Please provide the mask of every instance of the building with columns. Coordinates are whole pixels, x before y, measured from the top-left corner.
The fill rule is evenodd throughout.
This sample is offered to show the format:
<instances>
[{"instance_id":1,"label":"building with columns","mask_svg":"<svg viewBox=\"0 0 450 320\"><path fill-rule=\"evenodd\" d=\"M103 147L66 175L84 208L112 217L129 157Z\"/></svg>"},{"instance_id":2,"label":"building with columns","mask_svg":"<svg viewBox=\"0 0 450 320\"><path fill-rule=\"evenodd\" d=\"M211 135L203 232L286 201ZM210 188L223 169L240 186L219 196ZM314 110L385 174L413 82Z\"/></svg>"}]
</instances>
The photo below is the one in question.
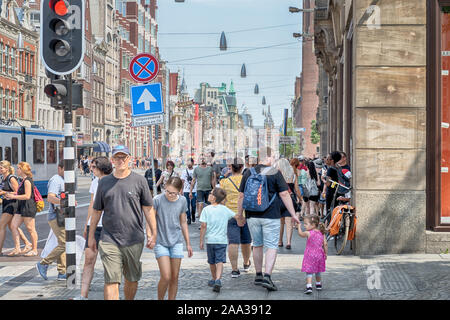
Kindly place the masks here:
<instances>
[{"instance_id":1,"label":"building with columns","mask_svg":"<svg viewBox=\"0 0 450 320\"><path fill-rule=\"evenodd\" d=\"M418 252L441 253L450 247L450 178L449 174L450 116L450 93L448 84L450 61L450 2L441 0L392 0L388 1L372 0L345 1L341 0L315 0L317 9L314 14L314 47L321 79L318 93L321 106L319 124L322 132L327 132L326 149L322 153L338 150L347 152L352 171L352 204L357 208L358 222L356 237L356 253L361 255Z\"/></svg>"}]
</instances>

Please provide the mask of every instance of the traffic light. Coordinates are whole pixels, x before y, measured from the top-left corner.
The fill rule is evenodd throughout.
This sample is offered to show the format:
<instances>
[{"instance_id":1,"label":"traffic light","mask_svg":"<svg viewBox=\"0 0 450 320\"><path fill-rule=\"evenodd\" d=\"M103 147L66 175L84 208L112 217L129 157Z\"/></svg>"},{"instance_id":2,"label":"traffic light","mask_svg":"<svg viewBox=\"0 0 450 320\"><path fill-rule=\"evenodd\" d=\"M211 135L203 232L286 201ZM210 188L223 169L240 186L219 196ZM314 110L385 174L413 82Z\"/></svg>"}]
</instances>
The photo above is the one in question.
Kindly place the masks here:
<instances>
[{"instance_id":1,"label":"traffic light","mask_svg":"<svg viewBox=\"0 0 450 320\"><path fill-rule=\"evenodd\" d=\"M41 15L40 54L46 68L53 73L57 75L67 75L78 69L83 60L85 48L85 18L85 0L45 0L41 2Z\"/></svg>"},{"instance_id":2,"label":"traffic light","mask_svg":"<svg viewBox=\"0 0 450 320\"><path fill-rule=\"evenodd\" d=\"M54 80L49 84L45 86L44 91L47 96L51 99L51 106L56 109L59 110L63 109L68 103L68 80L58 79L59 80Z\"/></svg>"},{"instance_id":3,"label":"traffic light","mask_svg":"<svg viewBox=\"0 0 450 320\"><path fill-rule=\"evenodd\" d=\"M51 99L51 106L57 110L61 110L69 105L69 79L54 79L51 83L45 86L44 91L47 96ZM71 104L72 110L82 107L83 103L82 96L83 98L83 88L82 84L72 82L72 99Z\"/></svg>"}]
</instances>

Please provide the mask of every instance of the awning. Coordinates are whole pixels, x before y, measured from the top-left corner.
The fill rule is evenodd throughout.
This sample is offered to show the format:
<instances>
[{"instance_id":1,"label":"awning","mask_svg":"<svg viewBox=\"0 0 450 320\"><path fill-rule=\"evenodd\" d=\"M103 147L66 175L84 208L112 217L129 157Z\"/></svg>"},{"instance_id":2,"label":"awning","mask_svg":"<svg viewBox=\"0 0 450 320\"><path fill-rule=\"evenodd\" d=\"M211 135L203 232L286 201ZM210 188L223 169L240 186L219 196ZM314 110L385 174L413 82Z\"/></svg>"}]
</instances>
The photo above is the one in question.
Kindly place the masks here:
<instances>
[{"instance_id":1,"label":"awning","mask_svg":"<svg viewBox=\"0 0 450 320\"><path fill-rule=\"evenodd\" d=\"M93 151L96 152L103 152L107 153L111 152L111 150L110 146L105 142L98 141L93 143L95 144Z\"/></svg>"}]
</instances>

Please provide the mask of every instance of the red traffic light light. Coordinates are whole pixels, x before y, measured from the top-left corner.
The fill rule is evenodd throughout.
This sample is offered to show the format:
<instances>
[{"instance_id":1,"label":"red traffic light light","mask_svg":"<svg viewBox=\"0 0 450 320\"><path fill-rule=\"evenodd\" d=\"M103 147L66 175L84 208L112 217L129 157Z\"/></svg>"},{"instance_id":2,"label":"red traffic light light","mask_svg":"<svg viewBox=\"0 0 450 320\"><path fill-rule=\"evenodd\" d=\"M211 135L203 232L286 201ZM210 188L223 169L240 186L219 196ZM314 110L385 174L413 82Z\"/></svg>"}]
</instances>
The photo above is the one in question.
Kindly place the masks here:
<instances>
[{"instance_id":1,"label":"red traffic light light","mask_svg":"<svg viewBox=\"0 0 450 320\"><path fill-rule=\"evenodd\" d=\"M69 11L69 5L68 1L64 0L52 0L54 1L50 1L49 4L50 8L58 15L61 16L65 16Z\"/></svg>"},{"instance_id":2,"label":"red traffic light light","mask_svg":"<svg viewBox=\"0 0 450 320\"><path fill-rule=\"evenodd\" d=\"M67 89L65 85L58 83L52 83L54 84L49 84L45 86L44 91L48 98L56 98L57 100L61 100L65 97L67 96Z\"/></svg>"}]
</instances>

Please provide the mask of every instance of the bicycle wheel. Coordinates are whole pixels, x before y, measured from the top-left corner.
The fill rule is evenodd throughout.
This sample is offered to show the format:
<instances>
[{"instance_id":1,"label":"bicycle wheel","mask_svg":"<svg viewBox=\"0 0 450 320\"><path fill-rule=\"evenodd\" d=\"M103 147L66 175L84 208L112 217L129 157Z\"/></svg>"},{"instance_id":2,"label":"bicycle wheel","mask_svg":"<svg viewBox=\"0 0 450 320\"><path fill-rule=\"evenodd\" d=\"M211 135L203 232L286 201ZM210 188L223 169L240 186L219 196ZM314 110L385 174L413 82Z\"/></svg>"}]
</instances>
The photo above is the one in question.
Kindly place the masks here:
<instances>
[{"instance_id":1,"label":"bicycle wheel","mask_svg":"<svg viewBox=\"0 0 450 320\"><path fill-rule=\"evenodd\" d=\"M334 242L335 240L335 248L337 252L337 255L339 255L343 252L346 245L348 236L350 221L350 220L347 214L345 217L344 224L341 228L339 232L335 237Z\"/></svg>"}]
</instances>

